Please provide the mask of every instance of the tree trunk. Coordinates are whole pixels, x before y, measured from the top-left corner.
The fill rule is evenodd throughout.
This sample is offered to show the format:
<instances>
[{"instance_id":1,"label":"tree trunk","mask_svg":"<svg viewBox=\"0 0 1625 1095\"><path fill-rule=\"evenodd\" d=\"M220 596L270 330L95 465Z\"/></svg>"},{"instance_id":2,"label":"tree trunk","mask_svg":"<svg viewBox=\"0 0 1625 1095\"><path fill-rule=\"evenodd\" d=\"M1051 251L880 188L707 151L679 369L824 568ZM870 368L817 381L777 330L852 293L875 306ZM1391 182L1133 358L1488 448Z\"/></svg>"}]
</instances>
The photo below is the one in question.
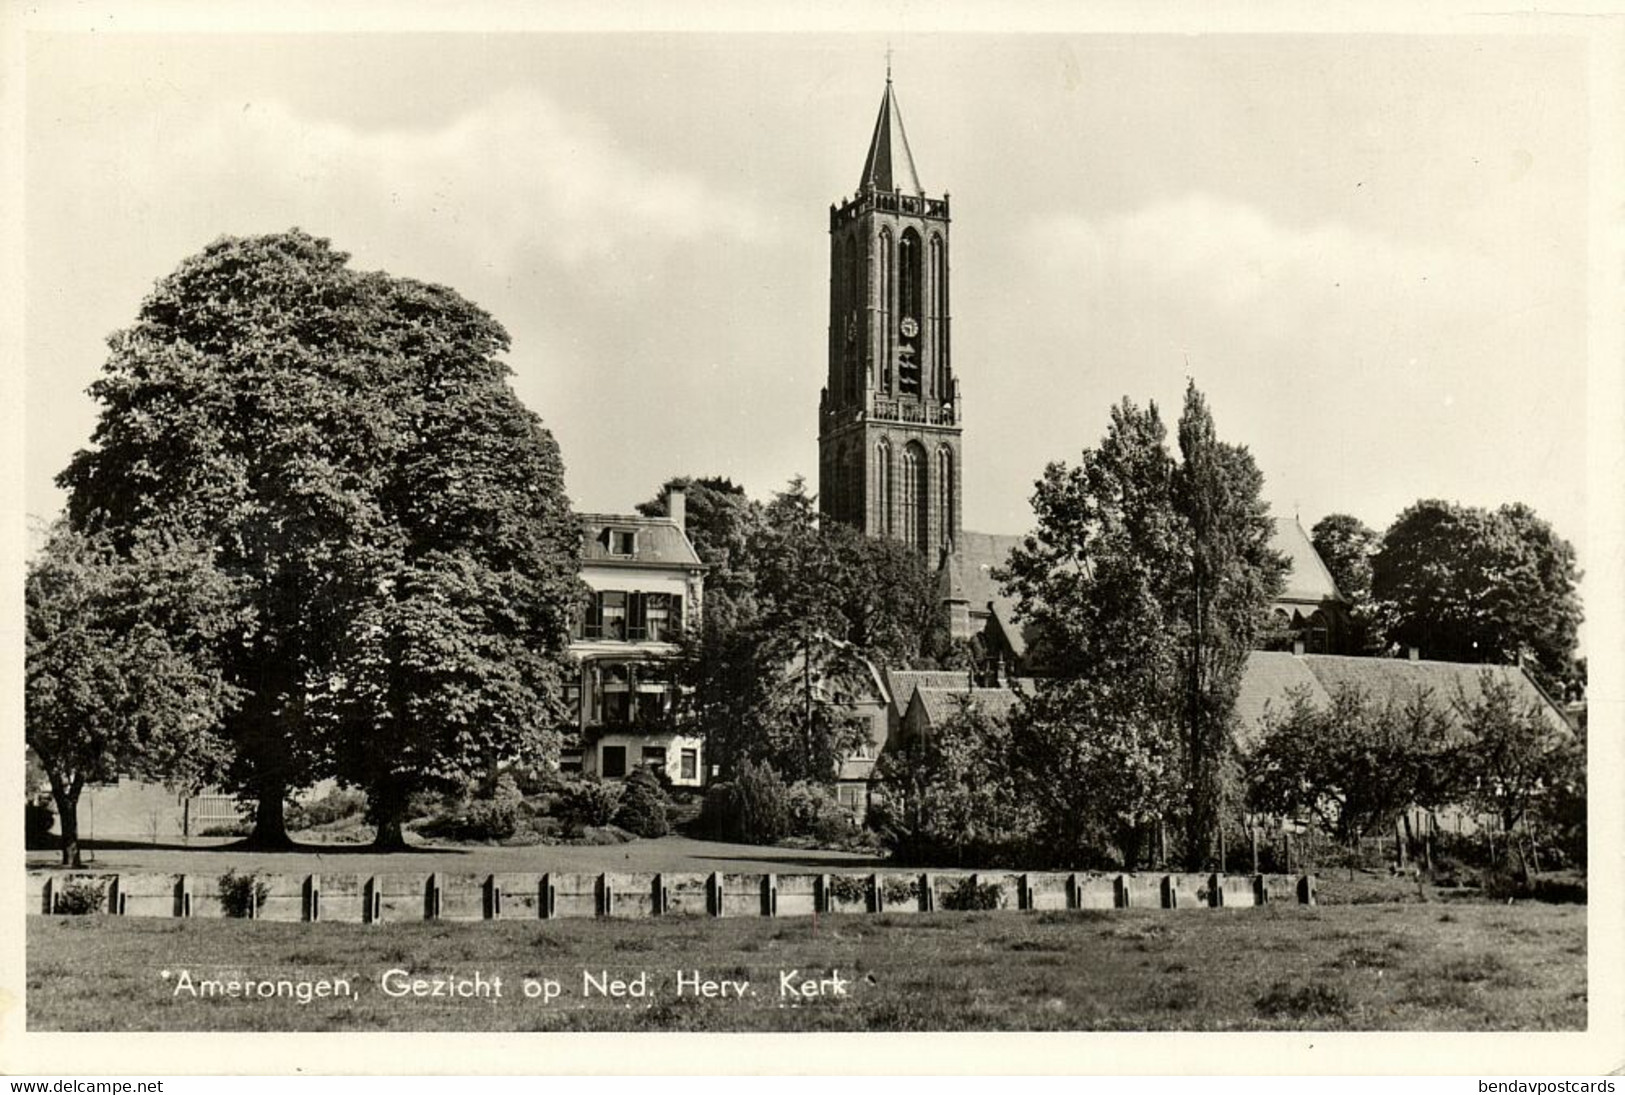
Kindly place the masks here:
<instances>
[{"instance_id":1,"label":"tree trunk","mask_svg":"<svg viewBox=\"0 0 1625 1095\"><path fill-rule=\"evenodd\" d=\"M61 866L73 868L83 868L83 864L78 831L77 806L83 784L82 777L75 777L65 783L54 773L49 773L53 800L57 810L60 829Z\"/></svg>"},{"instance_id":2,"label":"tree trunk","mask_svg":"<svg viewBox=\"0 0 1625 1095\"><path fill-rule=\"evenodd\" d=\"M387 777L376 784L370 797L370 806L376 828L373 849L388 852L405 850L408 846L404 838L403 821L407 796L405 790L398 781Z\"/></svg>"},{"instance_id":3,"label":"tree trunk","mask_svg":"<svg viewBox=\"0 0 1625 1095\"><path fill-rule=\"evenodd\" d=\"M254 829L242 844L246 847L257 849L280 850L295 847L287 832L284 806L287 790L286 784L281 780L267 777L256 782L257 797Z\"/></svg>"}]
</instances>

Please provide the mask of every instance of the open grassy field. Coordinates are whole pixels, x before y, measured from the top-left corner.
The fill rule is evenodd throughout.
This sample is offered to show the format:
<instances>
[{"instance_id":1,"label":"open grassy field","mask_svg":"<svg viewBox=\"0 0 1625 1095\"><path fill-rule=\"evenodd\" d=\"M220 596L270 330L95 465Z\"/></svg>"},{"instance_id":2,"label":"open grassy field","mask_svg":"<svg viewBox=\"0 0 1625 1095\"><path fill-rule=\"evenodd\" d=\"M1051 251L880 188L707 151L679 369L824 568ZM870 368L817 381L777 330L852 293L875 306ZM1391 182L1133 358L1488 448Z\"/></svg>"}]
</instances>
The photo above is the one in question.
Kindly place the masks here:
<instances>
[{"instance_id":1,"label":"open grassy field","mask_svg":"<svg viewBox=\"0 0 1625 1095\"><path fill-rule=\"evenodd\" d=\"M549 921L359 925L29 917L28 926L28 1023L34 1030L691 1030L724 1031L839 1030L1576 1030L1586 1026L1585 907L1579 906L1460 904L1452 902L1186 911L1130 910L1033 913L960 913L742 920ZM205 997L201 982L236 978L316 985L344 978L351 994L309 999ZM502 996L432 996L436 980L470 991L501 977ZM414 977L427 995L391 997L384 987L411 990Z\"/></svg>"}]
</instances>

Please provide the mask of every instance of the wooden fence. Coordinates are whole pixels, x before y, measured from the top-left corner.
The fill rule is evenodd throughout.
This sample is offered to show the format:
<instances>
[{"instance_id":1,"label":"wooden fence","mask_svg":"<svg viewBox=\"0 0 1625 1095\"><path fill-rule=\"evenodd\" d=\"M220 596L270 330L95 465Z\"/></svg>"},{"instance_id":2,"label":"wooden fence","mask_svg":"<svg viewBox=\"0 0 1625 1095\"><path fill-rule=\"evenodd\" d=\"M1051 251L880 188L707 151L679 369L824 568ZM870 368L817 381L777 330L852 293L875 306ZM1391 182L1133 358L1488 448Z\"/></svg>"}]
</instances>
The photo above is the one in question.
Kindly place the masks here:
<instances>
[{"instance_id":1,"label":"wooden fence","mask_svg":"<svg viewBox=\"0 0 1625 1095\"><path fill-rule=\"evenodd\" d=\"M253 876L259 900L246 901L243 876L236 876L238 900L232 901L220 877L159 873L32 872L28 876L28 907L35 916L90 911L116 916L216 918L237 915L275 921L399 922L403 921L706 916L714 918L930 912L957 909L1059 910L1133 908L1184 909L1315 903L1315 876L1114 873L900 872L822 874L575 872L517 873L261 874Z\"/></svg>"}]
</instances>

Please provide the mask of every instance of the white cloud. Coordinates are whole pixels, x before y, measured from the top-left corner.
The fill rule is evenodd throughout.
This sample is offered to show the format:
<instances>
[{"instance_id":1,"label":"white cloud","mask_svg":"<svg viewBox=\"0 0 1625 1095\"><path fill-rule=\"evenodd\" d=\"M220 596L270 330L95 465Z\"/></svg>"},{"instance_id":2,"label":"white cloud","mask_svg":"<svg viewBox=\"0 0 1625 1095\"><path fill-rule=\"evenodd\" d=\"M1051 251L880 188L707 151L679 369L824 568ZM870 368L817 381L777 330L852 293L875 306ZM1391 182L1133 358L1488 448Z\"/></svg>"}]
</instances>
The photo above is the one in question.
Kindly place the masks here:
<instances>
[{"instance_id":1,"label":"white cloud","mask_svg":"<svg viewBox=\"0 0 1625 1095\"><path fill-rule=\"evenodd\" d=\"M1482 257L1398 240L1333 221L1300 227L1281 223L1253 205L1196 193L1096 221L1072 214L1051 215L1028 226L1028 245L1044 259L1047 273L1058 278L1085 279L1098 290L1097 299L1122 299L1123 294L1174 303L1183 310L1203 310L1244 324L1256 338L1293 339L1312 329L1318 341L1333 331L1404 326L1436 336L1441 320L1478 316L1493 323L1509 304L1507 284Z\"/></svg>"},{"instance_id":2,"label":"white cloud","mask_svg":"<svg viewBox=\"0 0 1625 1095\"><path fill-rule=\"evenodd\" d=\"M532 91L502 93L436 130L360 131L335 122L301 117L276 100L213 109L170 161L189 170L188 186L204 197L231 190L230 207L242 209L246 195L262 213L321 223L373 226L382 238L432 239L479 256L480 263L510 272L538 259L572 267L614 260L634 247L645 259L657 257L666 246L706 236L747 241L766 231L768 220L749 199L716 193L703 179L652 167L621 147L612 132Z\"/></svg>"}]
</instances>

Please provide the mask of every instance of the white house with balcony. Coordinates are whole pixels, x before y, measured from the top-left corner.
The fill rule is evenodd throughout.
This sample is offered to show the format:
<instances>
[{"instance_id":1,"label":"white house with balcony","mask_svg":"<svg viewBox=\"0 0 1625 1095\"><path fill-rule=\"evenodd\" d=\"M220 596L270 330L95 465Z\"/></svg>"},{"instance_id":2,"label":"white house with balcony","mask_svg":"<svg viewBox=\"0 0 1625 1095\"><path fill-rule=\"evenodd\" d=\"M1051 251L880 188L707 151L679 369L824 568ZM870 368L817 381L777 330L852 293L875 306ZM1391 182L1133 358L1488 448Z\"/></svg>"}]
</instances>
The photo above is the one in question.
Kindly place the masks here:
<instances>
[{"instance_id":1,"label":"white house with balcony","mask_svg":"<svg viewBox=\"0 0 1625 1095\"><path fill-rule=\"evenodd\" d=\"M566 746L560 767L620 779L640 765L662 772L675 786L700 787L706 774L702 737L682 723L680 687L672 672L684 630L699 626L703 603L704 567L686 533L684 495L673 489L669 501L670 517L582 513L584 538L580 575L592 593L575 620L570 651L579 666L579 676L571 688L578 740Z\"/></svg>"}]
</instances>

